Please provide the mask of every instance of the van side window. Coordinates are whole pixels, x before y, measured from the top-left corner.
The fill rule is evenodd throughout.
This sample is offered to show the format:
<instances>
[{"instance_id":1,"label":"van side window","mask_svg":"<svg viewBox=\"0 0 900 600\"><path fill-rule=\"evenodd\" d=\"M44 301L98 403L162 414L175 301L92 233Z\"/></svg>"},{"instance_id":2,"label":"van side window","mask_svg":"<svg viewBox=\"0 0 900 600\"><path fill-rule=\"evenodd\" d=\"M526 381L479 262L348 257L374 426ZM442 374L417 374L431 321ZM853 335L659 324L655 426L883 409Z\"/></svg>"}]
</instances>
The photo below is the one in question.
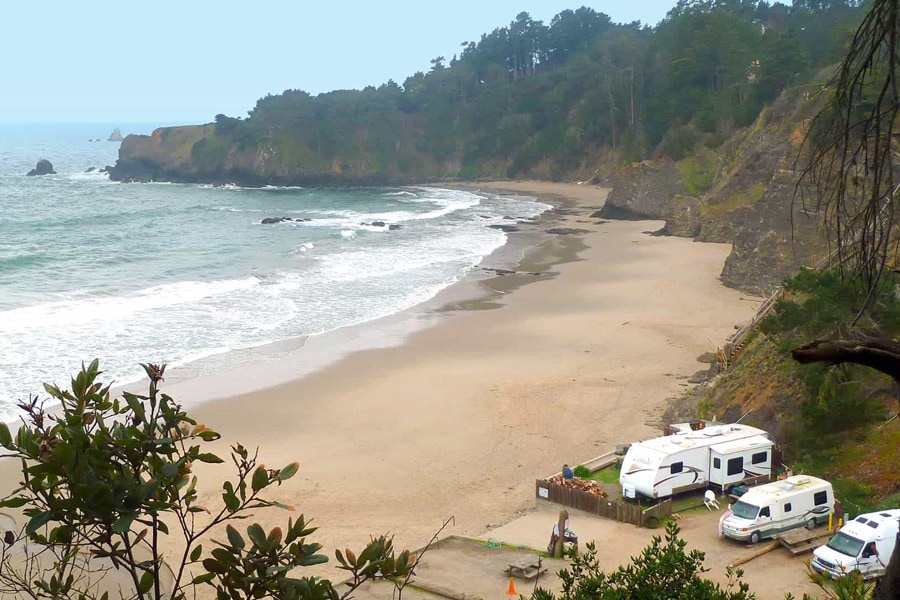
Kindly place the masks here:
<instances>
[{"instance_id":1,"label":"van side window","mask_svg":"<svg viewBox=\"0 0 900 600\"><path fill-rule=\"evenodd\" d=\"M670 467L670 473L672 474L681 473L683 470L683 462L679 462L675 463L672 463Z\"/></svg>"},{"instance_id":2,"label":"van side window","mask_svg":"<svg viewBox=\"0 0 900 600\"><path fill-rule=\"evenodd\" d=\"M713 468L716 469L717 469L721 468L721 462L720 458L714 458L713 461Z\"/></svg>"},{"instance_id":3,"label":"van side window","mask_svg":"<svg viewBox=\"0 0 900 600\"><path fill-rule=\"evenodd\" d=\"M753 465L765 463L767 458L768 454L767 452L760 452L758 453L754 453L751 458L751 461Z\"/></svg>"},{"instance_id":4,"label":"van side window","mask_svg":"<svg viewBox=\"0 0 900 600\"><path fill-rule=\"evenodd\" d=\"M784 506L784 513L787 513L791 512L792 508L792 504L790 503L786 503Z\"/></svg>"},{"instance_id":5,"label":"van side window","mask_svg":"<svg viewBox=\"0 0 900 600\"><path fill-rule=\"evenodd\" d=\"M771 516L770 509L767 505L766 507L762 508L759 513L759 517L769 517Z\"/></svg>"},{"instance_id":6,"label":"van side window","mask_svg":"<svg viewBox=\"0 0 900 600\"><path fill-rule=\"evenodd\" d=\"M727 465L727 475L735 475L743 473L743 457L737 457L728 460Z\"/></svg>"},{"instance_id":7,"label":"van side window","mask_svg":"<svg viewBox=\"0 0 900 600\"><path fill-rule=\"evenodd\" d=\"M828 503L827 498L827 491L819 491L814 494L814 505L824 505Z\"/></svg>"}]
</instances>

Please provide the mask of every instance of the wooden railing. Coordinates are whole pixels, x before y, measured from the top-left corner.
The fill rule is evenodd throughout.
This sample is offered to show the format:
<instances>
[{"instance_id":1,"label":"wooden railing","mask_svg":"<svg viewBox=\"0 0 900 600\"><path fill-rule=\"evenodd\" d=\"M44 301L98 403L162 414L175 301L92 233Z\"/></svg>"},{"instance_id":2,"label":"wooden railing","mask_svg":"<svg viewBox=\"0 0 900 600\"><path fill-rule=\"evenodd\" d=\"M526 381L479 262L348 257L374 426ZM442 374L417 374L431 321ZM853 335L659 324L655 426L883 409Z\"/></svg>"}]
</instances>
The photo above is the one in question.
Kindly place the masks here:
<instances>
[{"instance_id":1,"label":"wooden railing","mask_svg":"<svg viewBox=\"0 0 900 600\"><path fill-rule=\"evenodd\" d=\"M761 321L773 310L778 300L784 296L784 288L778 287L763 303L759 308L751 321L741 327L727 338L724 348L717 348L717 359L720 370L727 370L742 351L747 338L758 326Z\"/></svg>"}]
</instances>

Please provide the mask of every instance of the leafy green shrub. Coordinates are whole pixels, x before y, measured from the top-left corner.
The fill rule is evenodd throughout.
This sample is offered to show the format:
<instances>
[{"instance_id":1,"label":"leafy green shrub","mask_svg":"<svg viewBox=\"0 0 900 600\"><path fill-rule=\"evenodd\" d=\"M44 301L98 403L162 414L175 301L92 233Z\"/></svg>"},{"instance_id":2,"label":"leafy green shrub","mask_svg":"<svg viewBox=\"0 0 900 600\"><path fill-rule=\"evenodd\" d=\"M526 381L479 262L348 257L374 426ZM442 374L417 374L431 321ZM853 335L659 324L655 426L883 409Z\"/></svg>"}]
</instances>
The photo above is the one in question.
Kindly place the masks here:
<instances>
[{"instance_id":1,"label":"leafy green shrub","mask_svg":"<svg viewBox=\"0 0 900 600\"><path fill-rule=\"evenodd\" d=\"M584 479L589 479L592 475L592 471L582 464L575 467L573 471L574 475L579 478Z\"/></svg>"},{"instance_id":2,"label":"leafy green shrub","mask_svg":"<svg viewBox=\"0 0 900 600\"><path fill-rule=\"evenodd\" d=\"M170 397L157 391L166 366L143 365L151 383L147 396L124 392L121 399L111 399L109 387L99 383L99 363L96 359L71 380L71 392L45 383L45 390L62 406L50 416L35 396L20 404L24 422L14 437L6 424L0 423L0 446L21 463L23 484L0 502L0 508L20 508L28 520L18 535L8 531L0 558L0 593L17 597L101 599L109 597L103 588L117 589L120 598L183 600L196 594L195 585L212 585L218 598L272 598L290 600L342 600L351 590L338 591L328 580L293 575L295 568L328 562L319 544L305 539L316 530L302 516L266 533L259 524L250 524L243 535L233 524L252 516L252 510L271 507L290 508L264 497L264 492L296 475L298 463L271 470L258 463L256 454L239 444L232 445L230 459L237 471L236 479L222 482L221 506L200 503L193 464L225 462L218 455L204 451L203 445L217 440L220 435L191 419ZM407 577L417 561L407 550L396 555L390 537L374 538L360 554L337 552L338 566L353 578L352 590L370 578ZM164 562L160 542L173 528L185 550L170 563ZM214 531L225 534L226 541L212 540L215 547L206 553L201 543ZM9 544L24 548L22 561L4 550ZM114 577L117 583L103 584L106 576Z\"/></svg>"},{"instance_id":3,"label":"leafy green shrub","mask_svg":"<svg viewBox=\"0 0 900 600\"><path fill-rule=\"evenodd\" d=\"M699 550L686 551L686 542L679 538L679 527L671 522L666 525L665 541L659 536L654 536L650 545L629 563L608 574L600 570L596 546L592 543L587 543L587 550L584 554L574 557L570 568L561 570L558 574L562 582L562 590L558 596L547 590L539 588L532 596L532 600L650 600L664 598L689 598L693 600L750 600L755 597L749 590L749 586L740 580L743 574L741 570L728 569L729 582L724 589L717 584L702 577L705 554Z\"/></svg>"}]
</instances>

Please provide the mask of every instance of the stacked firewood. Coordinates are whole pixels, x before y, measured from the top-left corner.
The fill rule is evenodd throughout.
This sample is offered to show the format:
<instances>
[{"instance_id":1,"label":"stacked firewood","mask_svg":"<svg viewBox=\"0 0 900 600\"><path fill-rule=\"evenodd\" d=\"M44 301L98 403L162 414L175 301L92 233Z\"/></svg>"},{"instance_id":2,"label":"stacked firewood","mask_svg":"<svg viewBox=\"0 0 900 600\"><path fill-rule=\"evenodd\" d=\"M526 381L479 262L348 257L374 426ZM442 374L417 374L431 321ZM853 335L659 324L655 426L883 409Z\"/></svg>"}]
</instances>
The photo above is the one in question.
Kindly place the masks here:
<instances>
[{"instance_id":1,"label":"stacked firewood","mask_svg":"<svg viewBox=\"0 0 900 600\"><path fill-rule=\"evenodd\" d=\"M570 489L582 491L601 498L605 498L609 496L596 481L579 479L580 478L568 479L564 479L561 475L557 475L550 478L549 481L554 484Z\"/></svg>"}]
</instances>

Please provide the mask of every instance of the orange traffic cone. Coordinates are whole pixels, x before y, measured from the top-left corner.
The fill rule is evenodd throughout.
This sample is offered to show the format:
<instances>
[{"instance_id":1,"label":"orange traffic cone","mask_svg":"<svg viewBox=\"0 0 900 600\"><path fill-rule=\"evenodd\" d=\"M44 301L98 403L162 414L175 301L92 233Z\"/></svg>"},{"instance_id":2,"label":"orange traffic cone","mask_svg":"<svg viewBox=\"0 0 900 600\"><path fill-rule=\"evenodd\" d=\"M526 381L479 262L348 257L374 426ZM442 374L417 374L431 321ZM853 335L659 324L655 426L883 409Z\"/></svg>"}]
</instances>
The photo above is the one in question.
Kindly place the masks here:
<instances>
[{"instance_id":1,"label":"orange traffic cone","mask_svg":"<svg viewBox=\"0 0 900 600\"><path fill-rule=\"evenodd\" d=\"M510 596L518 596L518 594L515 588L513 577L510 577L509 582L509 586L507 594Z\"/></svg>"}]
</instances>

